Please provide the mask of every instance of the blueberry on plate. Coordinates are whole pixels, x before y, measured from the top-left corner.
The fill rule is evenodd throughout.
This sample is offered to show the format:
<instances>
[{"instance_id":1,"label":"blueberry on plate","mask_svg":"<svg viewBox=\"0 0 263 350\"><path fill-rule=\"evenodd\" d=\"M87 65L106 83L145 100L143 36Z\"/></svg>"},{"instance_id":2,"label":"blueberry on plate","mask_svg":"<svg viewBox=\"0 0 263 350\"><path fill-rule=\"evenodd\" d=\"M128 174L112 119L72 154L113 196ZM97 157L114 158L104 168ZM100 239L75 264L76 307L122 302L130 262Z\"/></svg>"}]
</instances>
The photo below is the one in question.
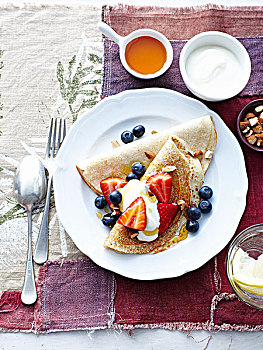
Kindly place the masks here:
<instances>
[{"instance_id":1,"label":"blueberry on plate","mask_svg":"<svg viewBox=\"0 0 263 350\"><path fill-rule=\"evenodd\" d=\"M201 210L198 208L194 206L193 206L189 207L189 208L187 212L189 219L196 220L198 220L201 216Z\"/></svg>"},{"instance_id":2,"label":"blueberry on plate","mask_svg":"<svg viewBox=\"0 0 263 350\"><path fill-rule=\"evenodd\" d=\"M122 194L117 190L115 190L111 192L108 197L109 200L112 204L117 205L122 201Z\"/></svg>"},{"instance_id":3,"label":"blueberry on plate","mask_svg":"<svg viewBox=\"0 0 263 350\"><path fill-rule=\"evenodd\" d=\"M198 231L199 227L199 223L197 221L193 220L188 220L186 226L186 228L189 232L194 233Z\"/></svg>"},{"instance_id":4,"label":"blueberry on plate","mask_svg":"<svg viewBox=\"0 0 263 350\"><path fill-rule=\"evenodd\" d=\"M96 197L94 202L96 207L99 209L103 209L107 204L107 202L104 196L98 196Z\"/></svg>"},{"instance_id":5,"label":"blueberry on plate","mask_svg":"<svg viewBox=\"0 0 263 350\"><path fill-rule=\"evenodd\" d=\"M114 216L110 213L106 214L105 214L102 219L102 223L106 226L110 228L112 228L115 224L117 220L117 216Z\"/></svg>"},{"instance_id":6,"label":"blueberry on plate","mask_svg":"<svg viewBox=\"0 0 263 350\"><path fill-rule=\"evenodd\" d=\"M210 199L213 195L213 193L212 189L208 186L203 186L199 191L199 196L203 199Z\"/></svg>"},{"instance_id":7,"label":"blueberry on plate","mask_svg":"<svg viewBox=\"0 0 263 350\"><path fill-rule=\"evenodd\" d=\"M126 181L129 181L133 179L138 179L138 176L132 172L130 172L126 177Z\"/></svg>"},{"instance_id":8,"label":"blueberry on plate","mask_svg":"<svg viewBox=\"0 0 263 350\"><path fill-rule=\"evenodd\" d=\"M146 169L144 165L138 162L137 162L133 164L132 167L132 172L138 176L139 179L144 173L145 173Z\"/></svg>"},{"instance_id":9,"label":"blueberry on plate","mask_svg":"<svg viewBox=\"0 0 263 350\"><path fill-rule=\"evenodd\" d=\"M145 131L145 127L142 125L138 125L134 127L132 131L133 135L138 138L142 137L144 135Z\"/></svg>"},{"instance_id":10,"label":"blueberry on plate","mask_svg":"<svg viewBox=\"0 0 263 350\"><path fill-rule=\"evenodd\" d=\"M210 201L208 200L201 200L198 206L202 213L206 214L210 212L212 209L212 205Z\"/></svg>"},{"instance_id":11,"label":"blueberry on plate","mask_svg":"<svg viewBox=\"0 0 263 350\"><path fill-rule=\"evenodd\" d=\"M122 131L121 138L122 142L124 142L126 144L132 142L134 140L134 136L133 133L127 130L126 129L123 133Z\"/></svg>"}]
</instances>

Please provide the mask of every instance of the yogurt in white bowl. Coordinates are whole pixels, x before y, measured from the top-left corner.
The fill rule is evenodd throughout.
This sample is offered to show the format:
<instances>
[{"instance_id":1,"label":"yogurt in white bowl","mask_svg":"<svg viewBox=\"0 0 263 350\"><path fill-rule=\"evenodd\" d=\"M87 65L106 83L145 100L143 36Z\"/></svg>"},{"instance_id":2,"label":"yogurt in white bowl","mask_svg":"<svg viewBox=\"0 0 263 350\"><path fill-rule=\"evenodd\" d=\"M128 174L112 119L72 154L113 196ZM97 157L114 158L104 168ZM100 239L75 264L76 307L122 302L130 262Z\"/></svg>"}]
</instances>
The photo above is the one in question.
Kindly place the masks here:
<instances>
[{"instance_id":1,"label":"yogurt in white bowl","mask_svg":"<svg viewBox=\"0 0 263 350\"><path fill-rule=\"evenodd\" d=\"M225 33L213 31L201 33L189 40L181 51L179 63L181 75L187 87L193 94L202 99L209 101L221 101L232 97L238 94L246 85L249 79L251 72L251 62L248 53L242 44L235 38Z\"/></svg>"}]
</instances>

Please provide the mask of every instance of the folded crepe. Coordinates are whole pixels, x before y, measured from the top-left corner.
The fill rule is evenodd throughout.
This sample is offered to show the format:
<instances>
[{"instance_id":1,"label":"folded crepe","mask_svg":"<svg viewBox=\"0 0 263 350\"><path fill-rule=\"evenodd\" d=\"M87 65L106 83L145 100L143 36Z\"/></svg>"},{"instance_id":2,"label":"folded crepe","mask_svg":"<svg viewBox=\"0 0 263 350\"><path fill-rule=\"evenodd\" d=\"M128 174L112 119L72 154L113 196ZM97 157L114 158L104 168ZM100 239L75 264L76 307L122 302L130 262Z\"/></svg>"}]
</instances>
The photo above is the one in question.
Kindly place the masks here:
<instances>
[{"instance_id":1,"label":"folded crepe","mask_svg":"<svg viewBox=\"0 0 263 350\"><path fill-rule=\"evenodd\" d=\"M185 141L190 152L201 151L198 158L205 173L209 165L211 158L206 157L207 150L212 155L215 149L217 137L212 116L208 115L203 117L194 119L182 124L173 127L136 141L111 150L102 154L77 163L77 168L83 179L90 188L97 194L102 194L100 187L100 181L108 177L118 177L125 178L130 171L134 162L139 162L143 164L148 168L152 160L147 157L147 152L151 152L156 155L162 148L169 137L173 135L182 139Z\"/></svg>"},{"instance_id":2,"label":"folded crepe","mask_svg":"<svg viewBox=\"0 0 263 350\"><path fill-rule=\"evenodd\" d=\"M188 145L182 140L175 136L170 136L149 166L141 180L146 181L150 176L162 171L167 167L174 170L170 173L172 176L172 190L169 203L177 203L179 199L184 202L186 208L190 205L197 205L199 200L198 192L203 183L204 173L200 162L197 158L192 156ZM135 231L117 223L110 232L103 246L109 248L121 253L137 254L154 253L168 248L187 236L183 228L186 221L185 214L186 210L179 211L170 226L165 232L152 242L144 242L140 241L136 238L131 238Z\"/></svg>"}]
</instances>

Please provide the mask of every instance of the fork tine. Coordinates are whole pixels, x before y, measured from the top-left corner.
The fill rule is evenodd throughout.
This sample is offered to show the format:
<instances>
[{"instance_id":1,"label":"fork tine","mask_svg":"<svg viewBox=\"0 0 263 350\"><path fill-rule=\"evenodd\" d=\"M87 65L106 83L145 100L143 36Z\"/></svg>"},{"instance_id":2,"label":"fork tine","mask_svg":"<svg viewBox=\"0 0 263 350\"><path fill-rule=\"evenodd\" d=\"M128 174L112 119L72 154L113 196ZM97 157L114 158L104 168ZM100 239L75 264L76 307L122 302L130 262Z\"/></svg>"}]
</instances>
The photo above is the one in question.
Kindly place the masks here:
<instances>
[{"instance_id":1,"label":"fork tine","mask_svg":"<svg viewBox=\"0 0 263 350\"><path fill-rule=\"evenodd\" d=\"M56 136L57 122L57 118L55 118L54 129L52 144L51 156L53 159L54 155L55 147Z\"/></svg>"},{"instance_id":2,"label":"fork tine","mask_svg":"<svg viewBox=\"0 0 263 350\"><path fill-rule=\"evenodd\" d=\"M48 158L49 156L50 148L51 140L53 125L53 118L51 118L50 125L48 140L47 147L46 146L46 151L45 158Z\"/></svg>"},{"instance_id":3,"label":"fork tine","mask_svg":"<svg viewBox=\"0 0 263 350\"><path fill-rule=\"evenodd\" d=\"M63 129L63 133L62 142L63 142L66 135L66 120L64 119Z\"/></svg>"},{"instance_id":4,"label":"fork tine","mask_svg":"<svg viewBox=\"0 0 263 350\"><path fill-rule=\"evenodd\" d=\"M62 119L60 119L59 122L58 137L57 144L56 155L57 153L58 152L61 145L61 133Z\"/></svg>"}]
</instances>

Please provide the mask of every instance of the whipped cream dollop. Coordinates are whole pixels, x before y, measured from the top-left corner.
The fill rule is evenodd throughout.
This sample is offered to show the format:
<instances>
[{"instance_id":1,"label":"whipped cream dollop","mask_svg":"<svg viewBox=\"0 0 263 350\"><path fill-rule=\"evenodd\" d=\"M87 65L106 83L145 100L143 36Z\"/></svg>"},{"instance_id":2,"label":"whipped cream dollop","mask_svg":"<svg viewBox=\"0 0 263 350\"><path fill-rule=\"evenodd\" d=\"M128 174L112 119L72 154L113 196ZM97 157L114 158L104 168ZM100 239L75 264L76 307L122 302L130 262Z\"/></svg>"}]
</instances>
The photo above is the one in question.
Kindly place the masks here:
<instances>
[{"instance_id":1,"label":"whipped cream dollop","mask_svg":"<svg viewBox=\"0 0 263 350\"><path fill-rule=\"evenodd\" d=\"M118 189L122 195L122 201L120 204L120 208L122 212L125 211L136 198L141 197L144 199L146 207L146 226L144 231L138 231L137 239L149 242L155 240L158 236L158 229L160 225L160 217L157 206L158 201L156 197L152 195L150 197L146 183L140 181L135 179L129 181L127 185L120 189Z\"/></svg>"}]
</instances>

